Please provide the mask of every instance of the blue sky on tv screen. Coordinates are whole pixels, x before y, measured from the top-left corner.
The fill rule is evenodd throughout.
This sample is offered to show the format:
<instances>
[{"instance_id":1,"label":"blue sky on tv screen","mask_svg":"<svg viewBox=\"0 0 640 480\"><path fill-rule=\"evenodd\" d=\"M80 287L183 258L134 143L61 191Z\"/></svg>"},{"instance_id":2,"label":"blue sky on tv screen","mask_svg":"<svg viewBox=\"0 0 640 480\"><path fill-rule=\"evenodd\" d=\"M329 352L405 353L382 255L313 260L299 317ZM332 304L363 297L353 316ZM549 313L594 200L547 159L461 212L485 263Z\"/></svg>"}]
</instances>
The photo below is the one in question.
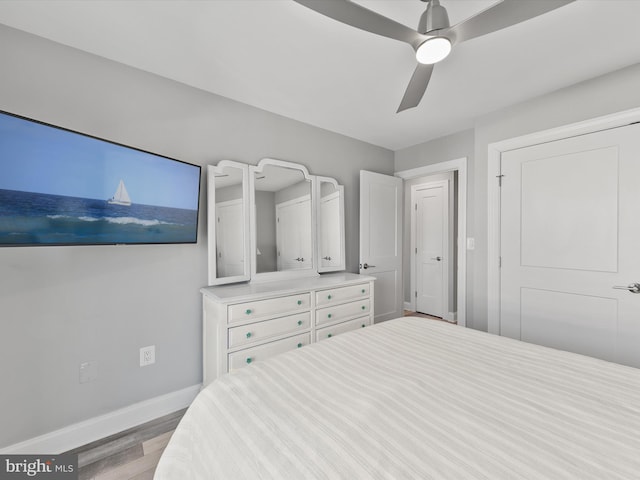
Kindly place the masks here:
<instances>
[{"instance_id":1,"label":"blue sky on tv screen","mask_svg":"<svg viewBox=\"0 0 640 480\"><path fill-rule=\"evenodd\" d=\"M113 196L121 178L133 203L196 210L198 205L199 179L198 167L75 133L0 113L0 189L52 194L95 199L107 199Z\"/></svg>"}]
</instances>

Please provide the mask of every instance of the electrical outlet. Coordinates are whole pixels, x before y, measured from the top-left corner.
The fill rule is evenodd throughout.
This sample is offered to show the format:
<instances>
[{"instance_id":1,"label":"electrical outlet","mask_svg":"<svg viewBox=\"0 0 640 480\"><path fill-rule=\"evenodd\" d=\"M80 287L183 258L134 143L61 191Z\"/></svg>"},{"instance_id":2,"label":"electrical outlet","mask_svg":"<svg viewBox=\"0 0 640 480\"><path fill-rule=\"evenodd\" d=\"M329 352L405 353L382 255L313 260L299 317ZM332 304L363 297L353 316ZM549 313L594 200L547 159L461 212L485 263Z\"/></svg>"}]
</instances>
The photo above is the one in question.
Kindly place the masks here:
<instances>
[{"instance_id":1,"label":"electrical outlet","mask_svg":"<svg viewBox=\"0 0 640 480\"><path fill-rule=\"evenodd\" d=\"M150 365L155 363L155 345L140 348L140 365L141 367Z\"/></svg>"},{"instance_id":2,"label":"electrical outlet","mask_svg":"<svg viewBox=\"0 0 640 480\"><path fill-rule=\"evenodd\" d=\"M87 362L84 362L79 365L79 384L88 383L93 381L97 379L98 375L97 362L95 361L91 361Z\"/></svg>"}]
</instances>

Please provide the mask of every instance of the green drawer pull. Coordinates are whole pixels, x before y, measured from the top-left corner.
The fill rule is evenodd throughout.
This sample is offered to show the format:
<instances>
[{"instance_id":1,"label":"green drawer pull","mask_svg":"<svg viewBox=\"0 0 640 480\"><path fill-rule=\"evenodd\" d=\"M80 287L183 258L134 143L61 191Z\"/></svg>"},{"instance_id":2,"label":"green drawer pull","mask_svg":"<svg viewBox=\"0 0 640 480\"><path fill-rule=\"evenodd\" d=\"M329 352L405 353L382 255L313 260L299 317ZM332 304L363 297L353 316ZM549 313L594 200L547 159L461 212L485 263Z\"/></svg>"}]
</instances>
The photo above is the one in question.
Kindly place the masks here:
<instances>
[{"instance_id":1,"label":"green drawer pull","mask_svg":"<svg viewBox=\"0 0 640 480\"><path fill-rule=\"evenodd\" d=\"M362 324L362 326L360 327L365 328L366 326L366 324Z\"/></svg>"},{"instance_id":2,"label":"green drawer pull","mask_svg":"<svg viewBox=\"0 0 640 480\"><path fill-rule=\"evenodd\" d=\"M364 294L366 291L365 289L362 289L361 292L362 293Z\"/></svg>"},{"instance_id":3,"label":"green drawer pull","mask_svg":"<svg viewBox=\"0 0 640 480\"><path fill-rule=\"evenodd\" d=\"M246 360L247 365L248 364L252 363L253 359L250 357L249 356Z\"/></svg>"},{"instance_id":4,"label":"green drawer pull","mask_svg":"<svg viewBox=\"0 0 640 480\"><path fill-rule=\"evenodd\" d=\"M248 309L244 312L248 315L252 313L252 310L250 309Z\"/></svg>"},{"instance_id":5,"label":"green drawer pull","mask_svg":"<svg viewBox=\"0 0 640 480\"><path fill-rule=\"evenodd\" d=\"M330 300L332 297L333 296L329 295L326 297Z\"/></svg>"},{"instance_id":6,"label":"green drawer pull","mask_svg":"<svg viewBox=\"0 0 640 480\"><path fill-rule=\"evenodd\" d=\"M297 324L300 326L304 323L303 322L302 320L298 320Z\"/></svg>"},{"instance_id":7,"label":"green drawer pull","mask_svg":"<svg viewBox=\"0 0 640 480\"><path fill-rule=\"evenodd\" d=\"M367 309L365 308L367 307L363 305L361 308L363 310Z\"/></svg>"},{"instance_id":8,"label":"green drawer pull","mask_svg":"<svg viewBox=\"0 0 640 480\"><path fill-rule=\"evenodd\" d=\"M298 343L297 347L300 348L303 346L303 343Z\"/></svg>"},{"instance_id":9,"label":"green drawer pull","mask_svg":"<svg viewBox=\"0 0 640 480\"><path fill-rule=\"evenodd\" d=\"M326 336L329 338L333 337L332 336L332 334L330 333Z\"/></svg>"},{"instance_id":10,"label":"green drawer pull","mask_svg":"<svg viewBox=\"0 0 640 480\"><path fill-rule=\"evenodd\" d=\"M246 334L246 338L249 339L252 335L252 333L251 332L247 332Z\"/></svg>"},{"instance_id":11,"label":"green drawer pull","mask_svg":"<svg viewBox=\"0 0 640 480\"><path fill-rule=\"evenodd\" d=\"M329 317L327 318L331 318L332 316L332 315L330 312L327 316Z\"/></svg>"}]
</instances>

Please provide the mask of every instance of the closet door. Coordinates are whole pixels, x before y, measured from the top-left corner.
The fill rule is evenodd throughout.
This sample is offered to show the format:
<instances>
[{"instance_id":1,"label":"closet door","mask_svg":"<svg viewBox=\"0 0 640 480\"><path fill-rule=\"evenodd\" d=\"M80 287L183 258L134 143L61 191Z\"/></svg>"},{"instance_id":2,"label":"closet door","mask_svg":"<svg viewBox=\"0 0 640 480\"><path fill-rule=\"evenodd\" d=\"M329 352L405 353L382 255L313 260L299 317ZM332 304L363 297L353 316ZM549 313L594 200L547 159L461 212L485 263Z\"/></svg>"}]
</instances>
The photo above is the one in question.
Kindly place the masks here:
<instances>
[{"instance_id":1,"label":"closet door","mask_svg":"<svg viewBox=\"0 0 640 480\"><path fill-rule=\"evenodd\" d=\"M276 233L278 271L304 269L311 268L311 217L310 198L302 198L276 205L276 220L277 224Z\"/></svg>"},{"instance_id":2,"label":"closet door","mask_svg":"<svg viewBox=\"0 0 640 480\"><path fill-rule=\"evenodd\" d=\"M640 161L640 125L637 124L506 152L502 156L501 221L501 309L500 334L509 337L640 367L640 250L637 243L640 236Z\"/></svg>"},{"instance_id":3,"label":"closet door","mask_svg":"<svg viewBox=\"0 0 640 480\"><path fill-rule=\"evenodd\" d=\"M321 238L320 263L323 267L336 267L340 265L341 259L341 235L340 200L339 191L320 200L320 210L319 225Z\"/></svg>"},{"instance_id":4,"label":"closet door","mask_svg":"<svg viewBox=\"0 0 640 480\"><path fill-rule=\"evenodd\" d=\"M217 275L220 277L226 277L240 275L244 274L244 243L240 241L243 237L243 228L244 223L242 199L231 201L216 203L216 219L217 223L216 234L216 249Z\"/></svg>"},{"instance_id":5,"label":"closet door","mask_svg":"<svg viewBox=\"0 0 640 480\"><path fill-rule=\"evenodd\" d=\"M415 231L416 311L422 313L444 318L447 312L448 291L449 233L449 202L448 182L443 181L423 186L413 193L412 203L415 207Z\"/></svg>"}]
</instances>

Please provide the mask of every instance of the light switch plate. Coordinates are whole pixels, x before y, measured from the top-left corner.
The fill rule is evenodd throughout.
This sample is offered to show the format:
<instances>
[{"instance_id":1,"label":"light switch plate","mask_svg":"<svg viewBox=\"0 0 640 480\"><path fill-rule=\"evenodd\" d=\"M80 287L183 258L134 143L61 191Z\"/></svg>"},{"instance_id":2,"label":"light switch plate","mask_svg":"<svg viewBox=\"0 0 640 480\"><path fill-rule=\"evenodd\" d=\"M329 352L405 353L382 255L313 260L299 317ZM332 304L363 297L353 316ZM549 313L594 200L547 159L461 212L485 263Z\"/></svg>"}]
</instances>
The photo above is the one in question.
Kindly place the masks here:
<instances>
[{"instance_id":1,"label":"light switch plate","mask_svg":"<svg viewBox=\"0 0 640 480\"><path fill-rule=\"evenodd\" d=\"M475 248L475 239L472 237L468 237L467 240L467 247L466 245L467 250L474 250Z\"/></svg>"},{"instance_id":2,"label":"light switch plate","mask_svg":"<svg viewBox=\"0 0 640 480\"><path fill-rule=\"evenodd\" d=\"M93 381L97 379L98 375L97 361L90 361L88 362L84 362L79 365L79 384L88 383Z\"/></svg>"}]
</instances>

